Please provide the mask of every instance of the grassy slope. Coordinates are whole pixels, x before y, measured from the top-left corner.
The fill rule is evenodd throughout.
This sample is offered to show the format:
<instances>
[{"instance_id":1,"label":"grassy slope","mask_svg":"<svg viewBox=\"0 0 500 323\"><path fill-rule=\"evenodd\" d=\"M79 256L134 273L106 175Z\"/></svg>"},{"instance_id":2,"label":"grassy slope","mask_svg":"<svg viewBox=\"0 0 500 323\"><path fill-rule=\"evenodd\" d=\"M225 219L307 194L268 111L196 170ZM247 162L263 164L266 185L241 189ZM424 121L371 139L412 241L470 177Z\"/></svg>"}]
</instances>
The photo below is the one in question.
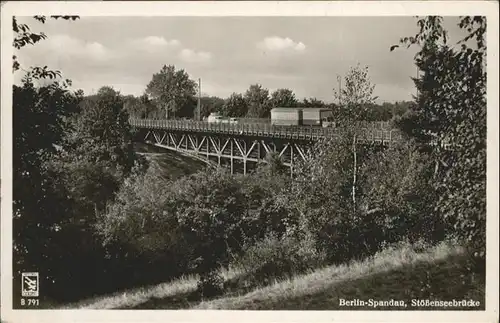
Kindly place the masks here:
<instances>
[{"instance_id":1,"label":"grassy slope","mask_svg":"<svg viewBox=\"0 0 500 323\"><path fill-rule=\"evenodd\" d=\"M355 309L368 310L368 307L339 307L339 299L386 300L406 300L409 310L415 309L410 306L410 300L415 298L447 300L468 298L481 301L484 307L484 281L466 271L466 257L459 248L454 248L443 244L426 252L416 253L408 249L393 250L384 252L371 259L360 262L355 262L349 265L330 267L255 290L247 294L236 297L224 298L201 303L195 307L201 309L221 309L298 310L351 310ZM379 309L397 309L388 307Z\"/></svg>"},{"instance_id":2,"label":"grassy slope","mask_svg":"<svg viewBox=\"0 0 500 323\"><path fill-rule=\"evenodd\" d=\"M62 308L67 309L106 309L129 308L139 308L144 306L145 304L154 303L158 300L171 299L176 299L185 295L195 292L197 285L197 281L198 277L194 276L186 276L173 281L164 283L154 286L148 286L114 294L81 301L77 303L67 305ZM226 281L240 274L239 270L230 269L222 271L222 275ZM181 300L185 306L180 307L190 306L188 301Z\"/></svg>"},{"instance_id":3,"label":"grassy slope","mask_svg":"<svg viewBox=\"0 0 500 323\"><path fill-rule=\"evenodd\" d=\"M255 289L247 293L226 295L217 299L202 301L193 296L196 288L196 277L190 277L152 287L144 288L84 302L69 307L90 308L119 308L156 309L160 308L211 309L309 310L370 309L361 307L339 308L339 298L347 299L408 300L408 309L416 309L409 306L411 298L449 300L462 298L479 300L484 307L484 281L465 271L466 259L460 248L443 244L424 252L417 253L407 248L386 251L368 260L354 262L348 265L333 266L317 270L308 274L299 276ZM242 274L239 270L232 270L222 273L226 280Z\"/></svg>"},{"instance_id":4,"label":"grassy slope","mask_svg":"<svg viewBox=\"0 0 500 323\"><path fill-rule=\"evenodd\" d=\"M366 261L354 263L348 266L329 267L312 273L268 286L237 297L219 299L201 303L195 308L212 309L295 310L369 310L369 307L339 307L339 299L343 298L349 300L357 299L366 300L406 300L407 308L379 307L385 309L415 310L410 305L412 299L460 300L465 299L479 300L484 308L484 282L475 275L468 273L466 269L466 256L457 249L441 246L427 252L419 254L403 250L387 253Z\"/></svg>"}]
</instances>

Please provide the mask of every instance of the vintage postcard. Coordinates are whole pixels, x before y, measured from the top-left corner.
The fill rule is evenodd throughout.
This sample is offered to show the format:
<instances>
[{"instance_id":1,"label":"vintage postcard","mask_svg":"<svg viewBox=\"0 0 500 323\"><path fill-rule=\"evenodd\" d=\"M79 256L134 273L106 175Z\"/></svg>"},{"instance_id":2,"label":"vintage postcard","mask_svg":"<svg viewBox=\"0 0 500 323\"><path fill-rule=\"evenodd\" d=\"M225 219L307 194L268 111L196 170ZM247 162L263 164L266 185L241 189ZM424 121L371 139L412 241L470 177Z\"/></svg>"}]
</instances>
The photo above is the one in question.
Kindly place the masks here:
<instances>
[{"instance_id":1,"label":"vintage postcard","mask_svg":"<svg viewBox=\"0 0 500 323\"><path fill-rule=\"evenodd\" d=\"M400 2L396 1L338 2L8 2L2 3L1 15L1 322L233 322L314 322L353 321L498 322L498 2Z\"/></svg>"}]
</instances>

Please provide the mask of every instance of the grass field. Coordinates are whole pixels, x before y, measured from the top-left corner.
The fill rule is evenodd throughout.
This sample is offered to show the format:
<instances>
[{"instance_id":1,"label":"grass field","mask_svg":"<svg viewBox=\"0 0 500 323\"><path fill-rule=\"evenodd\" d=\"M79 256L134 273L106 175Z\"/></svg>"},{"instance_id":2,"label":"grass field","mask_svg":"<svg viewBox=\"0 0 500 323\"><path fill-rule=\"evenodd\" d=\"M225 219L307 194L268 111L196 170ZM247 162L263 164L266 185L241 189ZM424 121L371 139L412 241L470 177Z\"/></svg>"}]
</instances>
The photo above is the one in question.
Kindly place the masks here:
<instances>
[{"instance_id":1,"label":"grass field","mask_svg":"<svg viewBox=\"0 0 500 323\"><path fill-rule=\"evenodd\" d=\"M419 253L408 247L386 250L369 259L348 264L318 269L310 273L274 282L266 286L259 286L249 291L232 290L218 298L201 300L196 293L196 277L186 277L167 283L138 289L96 299L89 300L65 307L67 308L108 309L114 308L131 309L221 309L236 310L240 309L267 310L368 310L375 308L366 306L352 307L339 307L339 299L353 299L387 301L392 299L405 301L406 307L380 306L376 309L416 310L411 305L411 299L459 300L468 299L480 301L481 308L471 308L463 307L459 309L484 309L484 277L467 271L467 257L461 248L444 243ZM242 270L230 269L221 273L227 281L244 274ZM424 306L417 309L431 309Z\"/></svg>"}]
</instances>

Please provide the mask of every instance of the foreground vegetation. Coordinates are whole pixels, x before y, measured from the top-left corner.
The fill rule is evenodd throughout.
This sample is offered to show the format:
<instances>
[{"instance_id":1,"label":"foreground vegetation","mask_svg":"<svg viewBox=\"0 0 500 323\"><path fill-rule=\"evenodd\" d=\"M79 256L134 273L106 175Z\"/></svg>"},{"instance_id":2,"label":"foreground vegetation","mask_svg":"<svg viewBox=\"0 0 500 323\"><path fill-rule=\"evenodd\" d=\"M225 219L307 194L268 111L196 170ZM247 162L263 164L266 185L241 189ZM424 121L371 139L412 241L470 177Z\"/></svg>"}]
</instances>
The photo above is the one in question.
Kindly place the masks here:
<instances>
[{"instance_id":1,"label":"foreground vegetation","mask_svg":"<svg viewBox=\"0 0 500 323\"><path fill-rule=\"evenodd\" d=\"M484 309L484 280L481 281L480 275L467 272L467 258L460 249L442 245L427 250L418 252L406 247L385 250L365 260L339 266L330 266L305 275L297 276L262 287L241 295L202 302L191 308L195 309L264 310L370 310L374 309L385 310L391 309L400 310L432 309L424 306L411 307L411 299L445 300L464 299L480 300L481 308L468 308L476 310ZM379 304L375 307L367 306L348 307L340 305L339 299L352 300L396 301L405 301L408 307L390 306Z\"/></svg>"},{"instance_id":2,"label":"foreground vegetation","mask_svg":"<svg viewBox=\"0 0 500 323\"><path fill-rule=\"evenodd\" d=\"M196 294L197 280L195 276L185 277L155 286L132 290L105 297L101 297L70 305L64 308L99 309L115 309L119 308L136 309L217 309L236 310L240 309L253 310L341 310L394 309L401 310L432 309L424 306L415 307L411 305L411 299L428 300L483 300L485 283L481 275L467 271L468 260L463 249L448 243L442 243L434 247L418 249L407 244L402 244L386 249L367 259L342 265L320 268L301 275L277 278L266 285L258 285L251 288L242 288L244 279L248 283L250 272L234 269L223 271L222 276L226 284L226 292L219 297L211 300L203 300ZM367 306L348 307L339 305L339 299L384 300L405 300L407 307L389 307L379 303L376 308ZM480 307L462 307L458 309L484 310L484 302L480 302ZM239 282L239 287L235 288L235 282ZM438 308L456 310L459 308Z\"/></svg>"},{"instance_id":3,"label":"foreground vegetation","mask_svg":"<svg viewBox=\"0 0 500 323\"><path fill-rule=\"evenodd\" d=\"M486 193L486 116L484 55L486 48L483 37L486 24L482 17L462 18L459 26L467 31L466 41L475 41L477 47L449 47L440 17L418 19L420 30L416 36L403 39L401 43L422 45L415 62L424 73L415 82L420 94L410 111L393 122L407 134L407 142L389 147L357 144L356 122L369 119L369 109L375 98L367 70L355 66L345 77L338 112L342 136L318 142L302 161L294 163L294 177L290 177L277 155L271 154L250 176L232 175L224 169L203 169L192 174L182 167L159 176L158 161L135 153L126 99L112 88L104 87L91 97L69 90L70 82L57 82L43 86L35 86L36 79L58 76L45 68L29 70L20 86L14 86L14 285L17 292L21 271L40 271L44 294L40 304L65 304L98 295L118 293L115 298L104 298L90 306L119 307L161 306L223 308L335 308L335 300L344 296L403 297L448 297L455 292L465 297L476 297L484 305ZM167 93L158 93L162 81L176 71L166 67L152 81L147 88L159 107ZM21 27L14 22L17 48L36 42L25 25ZM444 241L453 241L464 249L458 254L447 246L416 252L419 244L432 247ZM268 107L258 99L247 107L251 116L262 116ZM394 250L389 248L406 241L410 246ZM127 294L137 286L156 286ZM450 149L444 149L439 143L450 143ZM407 283L395 285L395 278Z\"/></svg>"}]
</instances>

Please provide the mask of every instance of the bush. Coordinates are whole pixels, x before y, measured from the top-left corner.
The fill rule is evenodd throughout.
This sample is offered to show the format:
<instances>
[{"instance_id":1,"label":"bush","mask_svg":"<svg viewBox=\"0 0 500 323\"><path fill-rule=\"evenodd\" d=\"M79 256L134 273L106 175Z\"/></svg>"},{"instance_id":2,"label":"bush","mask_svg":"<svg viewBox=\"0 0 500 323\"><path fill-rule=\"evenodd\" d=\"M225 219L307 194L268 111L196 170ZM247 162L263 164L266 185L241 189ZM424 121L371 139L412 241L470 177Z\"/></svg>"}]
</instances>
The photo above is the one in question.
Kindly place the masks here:
<instances>
[{"instance_id":1,"label":"bush","mask_svg":"<svg viewBox=\"0 0 500 323\"><path fill-rule=\"evenodd\" d=\"M299 239L288 235L280 237L275 234L269 234L263 239L246 249L242 257L236 261L236 267L243 267L246 273L245 278L247 284L256 285L264 285L269 284L272 280L285 277L289 277L298 274L303 273L309 270L317 268L324 264L325 258L324 253L317 251L312 239Z\"/></svg>"},{"instance_id":2,"label":"bush","mask_svg":"<svg viewBox=\"0 0 500 323\"><path fill-rule=\"evenodd\" d=\"M193 247L196 258L202 257L202 262L195 267L201 270L200 274L214 270L219 266L227 264L231 254L240 252L242 245L242 226L247 222L246 202L239 180L226 172L221 170L216 172L210 171L202 172L175 182L172 189L172 197L169 202L170 211L178 221L179 228L188 243Z\"/></svg>"},{"instance_id":3,"label":"bush","mask_svg":"<svg viewBox=\"0 0 500 323\"><path fill-rule=\"evenodd\" d=\"M360 180L363 186L363 194L361 208L365 214L369 214L373 222L379 229L382 241L389 243L400 241L407 238L411 241L416 241L420 239L431 242L441 241L446 233L444 222L434 210L437 200L436 193L432 186L433 169L431 163L430 156L410 144L406 143L401 145L394 146L374 154L369 158L360 171Z\"/></svg>"},{"instance_id":4,"label":"bush","mask_svg":"<svg viewBox=\"0 0 500 323\"><path fill-rule=\"evenodd\" d=\"M148 284L168 280L188 271L191 250L186 242L178 225L177 220L167 207L172 197L172 183L156 174L153 168L148 169L144 174L140 166L130 177L125 180L117 194L115 200L108 208L107 212L100 217L96 229L102 237L108 253L107 257L114 260L115 266L117 271L126 273L128 281L132 281L133 285Z\"/></svg>"},{"instance_id":5,"label":"bush","mask_svg":"<svg viewBox=\"0 0 500 323\"><path fill-rule=\"evenodd\" d=\"M287 190L290 184L290 180L289 176L282 174L277 174L271 175L266 172L260 172L260 168L258 171L250 176L240 177L242 188L246 201L246 211L248 218L245 228L244 243L250 244L263 238L268 234L272 233L281 236L297 225L298 220L296 214L289 208L288 201Z\"/></svg>"},{"instance_id":6,"label":"bush","mask_svg":"<svg viewBox=\"0 0 500 323\"><path fill-rule=\"evenodd\" d=\"M175 274L195 273L200 275L200 291L211 294L208 285L216 281L217 272L222 266L227 266L233 254L241 253L243 239L252 220L247 209L247 201L239 179L219 169L219 171L205 171L171 182L162 179L150 171L144 175L137 175L126 181L119 193L115 202L101 222L99 228L110 246L120 246L129 253L130 260L140 257L156 263L169 263L169 268L165 270L164 280ZM144 270L151 271L154 266L147 266ZM143 276L147 277L147 271Z\"/></svg>"},{"instance_id":7,"label":"bush","mask_svg":"<svg viewBox=\"0 0 500 323\"><path fill-rule=\"evenodd\" d=\"M326 252L330 261L337 262L347 261L355 255L361 255L360 251L363 246L358 228L361 221L366 220L360 213L352 199L353 183L354 157L352 143L347 133L341 137L318 143L314 148L306 161L298 164L296 176L292 186L290 203L299 214L299 235L309 235L315 240L317 248ZM370 152L356 148L358 167L363 155Z\"/></svg>"},{"instance_id":8,"label":"bush","mask_svg":"<svg viewBox=\"0 0 500 323\"><path fill-rule=\"evenodd\" d=\"M200 276L200 280L197 284L197 290L200 294L202 298L209 298L215 296L221 295L224 290L224 280L218 272L212 271L204 275Z\"/></svg>"}]
</instances>

